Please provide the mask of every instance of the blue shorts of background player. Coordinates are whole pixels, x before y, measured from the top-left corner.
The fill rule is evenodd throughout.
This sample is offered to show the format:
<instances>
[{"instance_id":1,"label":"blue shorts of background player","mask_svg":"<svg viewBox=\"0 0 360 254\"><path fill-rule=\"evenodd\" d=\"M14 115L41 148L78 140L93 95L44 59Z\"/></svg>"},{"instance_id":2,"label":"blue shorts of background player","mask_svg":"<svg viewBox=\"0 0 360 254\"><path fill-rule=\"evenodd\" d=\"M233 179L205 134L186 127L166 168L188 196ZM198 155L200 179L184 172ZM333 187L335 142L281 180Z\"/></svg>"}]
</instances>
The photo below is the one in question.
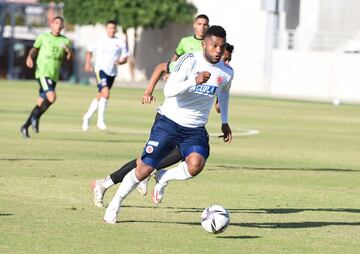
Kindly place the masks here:
<instances>
[{"instance_id":1,"label":"blue shorts of background player","mask_svg":"<svg viewBox=\"0 0 360 254\"><path fill-rule=\"evenodd\" d=\"M111 76L107 75L104 71L101 70L97 72L96 75L98 83L97 88L98 86L98 92L102 92L101 91L104 87L108 87L110 90L114 82L115 78L115 76Z\"/></svg>"},{"instance_id":2,"label":"blue shorts of background player","mask_svg":"<svg viewBox=\"0 0 360 254\"><path fill-rule=\"evenodd\" d=\"M141 158L144 163L155 168L158 168L160 161L177 146L183 158L186 158L190 154L194 152L199 154L206 159L209 157L209 138L205 127L190 128L182 126L169 119L165 116L161 115L156 120L151 130L150 137L146 144Z\"/></svg>"}]
</instances>

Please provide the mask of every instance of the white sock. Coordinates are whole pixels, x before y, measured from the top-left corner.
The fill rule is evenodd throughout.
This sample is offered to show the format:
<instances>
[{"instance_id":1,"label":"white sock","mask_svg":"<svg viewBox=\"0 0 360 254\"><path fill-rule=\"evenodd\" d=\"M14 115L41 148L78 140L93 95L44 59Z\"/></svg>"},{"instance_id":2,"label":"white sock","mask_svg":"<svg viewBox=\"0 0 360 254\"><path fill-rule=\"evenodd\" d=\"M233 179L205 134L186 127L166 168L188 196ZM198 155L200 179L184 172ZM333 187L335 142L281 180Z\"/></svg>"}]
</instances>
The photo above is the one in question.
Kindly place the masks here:
<instances>
[{"instance_id":1,"label":"white sock","mask_svg":"<svg viewBox=\"0 0 360 254\"><path fill-rule=\"evenodd\" d=\"M128 173L124 178L119 188L115 194L115 195L109 205L109 207L116 208L118 209L120 207L121 203L126 197L129 194L136 188L139 182L135 174L135 169L134 169Z\"/></svg>"},{"instance_id":2,"label":"white sock","mask_svg":"<svg viewBox=\"0 0 360 254\"><path fill-rule=\"evenodd\" d=\"M95 98L94 98L89 107L87 112L85 113L84 118L89 119L92 117L93 113L97 110L98 106L98 100Z\"/></svg>"},{"instance_id":3,"label":"white sock","mask_svg":"<svg viewBox=\"0 0 360 254\"><path fill-rule=\"evenodd\" d=\"M106 189L107 189L112 186L114 185L114 183L110 176L107 176L104 180L102 184L102 186Z\"/></svg>"},{"instance_id":4,"label":"white sock","mask_svg":"<svg viewBox=\"0 0 360 254\"><path fill-rule=\"evenodd\" d=\"M185 161L179 163L176 167L168 170L161 170L160 177L161 178L157 181L161 184L166 184L168 181L173 180L186 180L191 178L194 177L190 175L187 165Z\"/></svg>"},{"instance_id":5,"label":"white sock","mask_svg":"<svg viewBox=\"0 0 360 254\"><path fill-rule=\"evenodd\" d=\"M105 119L105 113L107 105L107 101L109 100L105 99L107 98L101 97L99 101L98 108L98 123L104 123Z\"/></svg>"}]
</instances>

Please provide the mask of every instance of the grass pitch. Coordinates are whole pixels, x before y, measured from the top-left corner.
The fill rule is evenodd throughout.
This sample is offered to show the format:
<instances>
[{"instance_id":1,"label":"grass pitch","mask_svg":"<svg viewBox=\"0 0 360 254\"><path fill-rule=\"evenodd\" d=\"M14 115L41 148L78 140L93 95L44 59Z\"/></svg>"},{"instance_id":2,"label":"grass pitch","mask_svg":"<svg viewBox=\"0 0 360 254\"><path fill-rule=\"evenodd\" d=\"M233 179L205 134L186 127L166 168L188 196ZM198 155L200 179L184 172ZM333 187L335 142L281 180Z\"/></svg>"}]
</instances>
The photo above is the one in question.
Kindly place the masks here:
<instances>
[{"instance_id":1,"label":"grass pitch","mask_svg":"<svg viewBox=\"0 0 360 254\"><path fill-rule=\"evenodd\" d=\"M19 128L35 104L38 88L35 82L18 82L0 81L0 141L0 254L25 253L238 253L359 253L360 243L360 107L356 105L341 105L337 107L330 104L232 96L230 111L230 125L235 135L232 145L225 144L216 137L220 128L219 116L213 110L207 127L211 137L211 154L206 167L199 176L189 181L173 182L167 187L163 203L157 207L153 206L149 196L143 198L135 191L128 197L118 218L120 222L115 225L102 224L103 210L92 205L90 187L91 180L103 177L140 154L155 116L155 108L162 100L162 91L157 91L155 104L141 106L140 99L144 90L114 88L107 112L108 131L103 132L96 129L94 117L89 133L81 131L81 119L97 90L93 87L58 84L58 100L41 119L39 135L30 131L31 139L25 141L20 135ZM223 205L230 213L231 223L226 232L217 236L206 232L200 227L200 214L205 207L215 203ZM105 201L109 202L118 187L113 187L106 194ZM259 130L258 134L249 136L249 130ZM150 191L154 183L153 179L149 186Z\"/></svg>"}]
</instances>

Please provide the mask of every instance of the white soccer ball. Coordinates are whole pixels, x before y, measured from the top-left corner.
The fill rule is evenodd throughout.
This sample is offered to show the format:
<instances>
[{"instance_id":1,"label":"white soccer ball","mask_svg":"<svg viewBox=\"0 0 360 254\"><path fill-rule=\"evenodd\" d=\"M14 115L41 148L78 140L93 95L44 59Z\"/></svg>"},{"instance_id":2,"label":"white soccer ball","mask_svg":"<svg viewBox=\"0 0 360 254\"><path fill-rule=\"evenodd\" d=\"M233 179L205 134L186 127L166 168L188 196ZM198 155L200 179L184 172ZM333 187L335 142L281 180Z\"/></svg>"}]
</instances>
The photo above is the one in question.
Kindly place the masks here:
<instances>
[{"instance_id":1,"label":"white soccer ball","mask_svg":"<svg viewBox=\"0 0 360 254\"><path fill-rule=\"evenodd\" d=\"M201 224L202 226L207 232L216 234L224 232L228 226L230 222L230 218L229 214L226 210L226 209L219 205L211 205L202 212L201 219Z\"/></svg>"}]
</instances>

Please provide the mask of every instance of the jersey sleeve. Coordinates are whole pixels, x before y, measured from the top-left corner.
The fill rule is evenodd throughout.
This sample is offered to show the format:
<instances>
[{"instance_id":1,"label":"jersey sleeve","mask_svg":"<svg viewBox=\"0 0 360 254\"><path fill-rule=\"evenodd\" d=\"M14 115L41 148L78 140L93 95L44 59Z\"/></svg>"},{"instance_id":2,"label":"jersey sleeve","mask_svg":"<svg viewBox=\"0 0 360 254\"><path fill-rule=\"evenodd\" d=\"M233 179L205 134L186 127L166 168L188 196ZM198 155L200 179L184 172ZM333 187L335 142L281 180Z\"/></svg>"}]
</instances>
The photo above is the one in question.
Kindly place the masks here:
<instances>
[{"instance_id":1,"label":"jersey sleeve","mask_svg":"<svg viewBox=\"0 0 360 254\"><path fill-rule=\"evenodd\" d=\"M177 60L173 71L170 75L166 84L164 88L164 95L167 97L173 97L183 93L185 91L196 84L195 80L196 76L192 71L195 65L195 59L192 53L186 54L182 56Z\"/></svg>"},{"instance_id":2,"label":"jersey sleeve","mask_svg":"<svg viewBox=\"0 0 360 254\"><path fill-rule=\"evenodd\" d=\"M68 38L66 38L66 44L65 42L66 47L71 48L72 46L72 41Z\"/></svg>"},{"instance_id":3,"label":"jersey sleeve","mask_svg":"<svg viewBox=\"0 0 360 254\"><path fill-rule=\"evenodd\" d=\"M183 44L184 46L184 39L181 39L175 51L175 54L179 56L183 55L184 54L185 54L184 48Z\"/></svg>"},{"instance_id":4,"label":"jersey sleeve","mask_svg":"<svg viewBox=\"0 0 360 254\"><path fill-rule=\"evenodd\" d=\"M168 73L172 73L174 69L176 61L169 61L167 64L166 68L166 72Z\"/></svg>"},{"instance_id":5,"label":"jersey sleeve","mask_svg":"<svg viewBox=\"0 0 360 254\"><path fill-rule=\"evenodd\" d=\"M225 84L217 89L217 95L219 103L220 108L221 118L222 123L228 123L228 108L230 91L232 79L232 76L231 79Z\"/></svg>"},{"instance_id":6,"label":"jersey sleeve","mask_svg":"<svg viewBox=\"0 0 360 254\"><path fill-rule=\"evenodd\" d=\"M100 42L99 40L91 44L87 47L87 51L90 52L94 52L98 46Z\"/></svg>"},{"instance_id":7,"label":"jersey sleeve","mask_svg":"<svg viewBox=\"0 0 360 254\"><path fill-rule=\"evenodd\" d=\"M120 56L125 58L126 57L130 56L129 55L129 53L127 45L125 41L123 39L122 44L121 54Z\"/></svg>"},{"instance_id":8,"label":"jersey sleeve","mask_svg":"<svg viewBox=\"0 0 360 254\"><path fill-rule=\"evenodd\" d=\"M39 49L42 45L44 35L42 34L38 36L35 41L33 45L33 47Z\"/></svg>"}]
</instances>

